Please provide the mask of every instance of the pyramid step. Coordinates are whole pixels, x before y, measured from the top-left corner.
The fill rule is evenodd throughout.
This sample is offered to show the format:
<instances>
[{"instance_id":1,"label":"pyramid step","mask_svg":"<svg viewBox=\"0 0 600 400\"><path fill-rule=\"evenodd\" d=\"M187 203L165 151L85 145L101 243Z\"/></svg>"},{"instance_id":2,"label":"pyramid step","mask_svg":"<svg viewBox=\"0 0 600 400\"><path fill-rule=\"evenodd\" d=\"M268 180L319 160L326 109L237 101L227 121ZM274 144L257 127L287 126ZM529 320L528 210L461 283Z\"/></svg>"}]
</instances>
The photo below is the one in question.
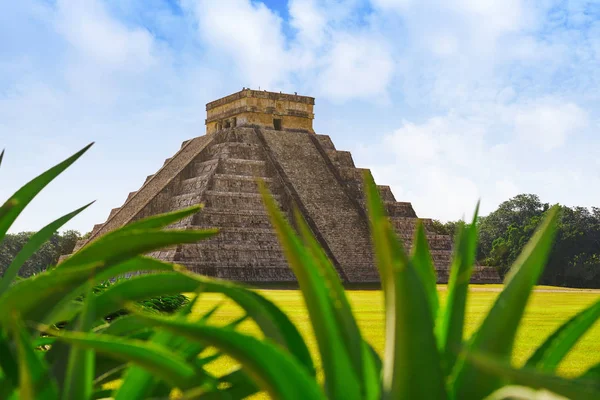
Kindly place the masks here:
<instances>
[{"instance_id":1,"label":"pyramid step","mask_svg":"<svg viewBox=\"0 0 600 400\"><path fill-rule=\"evenodd\" d=\"M192 178L197 177L204 176L212 172L216 168L218 167L219 161L218 159L210 159L203 161L195 161L190 164L184 172L184 178Z\"/></svg>"},{"instance_id":2,"label":"pyramid step","mask_svg":"<svg viewBox=\"0 0 600 400\"><path fill-rule=\"evenodd\" d=\"M189 268L204 268L209 267L229 269L230 268L234 269L241 268L273 267L285 269L289 268L285 259L278 260L262 259L253 259L249 258L242 260L218 260L220 261L204 259L191 261L186 259L179 260L176 262Z\"/></svg>"},{"instance_id":3,"label":"pyramid step","mask_svg":"<svg viewBox=\"0 0 600 400\"><path fill-rule=\"evenodd\" d=\"M228 208L239 210L264 210L264 204L261 195L257 193L249 193L229 192L209 190L205 192L206 203L207 207ZM279 204L281 199L279 195L273 195L274 200Z\"/></svg>"},{"instance_id":4,"label":"pyramid step","mask_svg":"<svg viewBox=\"0 0 600 400\"><path fill-rule=\"evenodd\" d=\"M233 142L228 142L224 143L221 143L211 146L209 152L213 158L230 158L265 161L265 155L262 146L256 144Z\"/></svg>"},{"instance_id":5,"label":"pyramid step","mask_svg":"<svg viewBox=\"0 0 600 400\"><path fill-rule=\"evenodd\" d=\"M252 244L254 243L235 243L229 244L225 243L203 242L202 241L192 245L183 246L178 257L178 261L195 260L200 260L203 262L221 262L225 266L244 266L259 265L264 266L285 264L286 260L279 246Z\"/></svg>"},{"instance_id":6,"label":"pyramid step","mask_svg":"<svg viewBox=\"0 0 600 400\"><path fill-rule=\"evenodd\" d=\"M198 227L239 228L266 228L273 229L267 213L263 210L240 210L220 209L219 208L206 208L194 216L193 221L193 225Z\"/></svg>"},{"instance_id":7,"label":"pyramid step","mask_svg":"<svg viewBox=\"0 0 600 400\"><path fill-rule=\"evenodd\" d=\"M208 186L210 181L209 176L202 175L200 176L194 177L182 180L180 188L180 193L183 194L201 193L206 190Z\"/></svg>"},{"instance_id":8,"label":"pyramid step","mask_svg":"<svg viewBox=\"0 0 600 400\"><path fill-rule=\"evenodd\" d=\"M390 217L390 222L391 220L392 225L397 233L408 234L412 234L415 228L419 218L401 217Z\"/></svg>"},{"instance_id":9,"label":"pyramid step","mask_svg":"<svg viewBox=\"0 0 600 400\"><path fill-rule=\"evenodd\" d=\"M208 240L205 242L234 243L238 243L242 242L249 243L254 243L262 245L271 245L277 247L279 243L277 236L274 230L270 228L259 228L237 227L224 227L219 229L219 234Z\"/></svg>"},{"instance_id":10,"label":"pyramid step","mask_svg":"<svg viewBox=\"0 0 600 400\"><path fill-rule=\"evenodd\" d=\"M410 202L385 201L384 204L386 208L388 215L392 217L404 217L417 218L416 214Z\"/></svg>"},{"instance_id":11,"label":"pyramid step","mask_svg":"<svg viewBox=\"0 0 600 400\"><path fill-rule=\"evenodd\" d=\"M447 250L432 250L430 251L433 261L436 266L441 265L449 266L452 258L452 252Z\"/></svg>"},{"instance_id":12,"label":"pyramid step","mask_svg":"<svg viewBox=\"0 0 600 400\"><path fill-rule=\"evenodd\" d=\"M176 210L184 208L189 207L202 203L201 198L201 194L198 192L194 192L190 193L184 193L177 195L173 196L170 200L171 204L171 209Z\"/></svg>"},{"instance_id":13,"label":"pyramid step","mask_svg":"<svg viewBox=\"0 0 600 400\"><path fill-rule=\"evenodd\" d=\"M286 265L251 266L251 268L237 267L228 268L219 263L188 263L184 262L181 264L185 266L192 272L207 276L234 281L253 282L294 282L295 278L290 268Z\"/></svg>"},{"instance_id":14,"label":"pyramid step","mask_svg":"<svg viewBox=\"0 0 600 400\"><path fill-rule=\"evenodd\" d=\"M258 177L269 176L266 161L258 160L251 160L231 158L221 159L217 173L223 174L240 175Z\"/></svg>"},{"instance_id":15,"label":"pyramid step","mask_svg":"<svg viewBox=\"0 0 600 400\"><path fill-rule=\"evenodd\" d=\"M256 144L261 144L253 128L239 127L235 129L223 130L215 135L215 140L217 143L232 142L236 142Z\"/></svg>"},{"instance_id":16,"label":"pyramid step","mask_svg":"<svg viewBox=\"0 0 600 400\"><path fill-rule=\"evenodd\" d=\"M341 151L337 150L334 154L330 154L330 157L333 162L339 167L351 168L355 168L355 165L350 152L348 151Z\"/></svg>"},{"instance_id":17,"label":"pyramid step","mask_svg":"<svg viewBox=\"0 0 600 400\"><path fill-rule=\"evenodd\" d=\"M391 190L390 186L386 185L376 185L382 200L385 201L396 202L396 200Z\"/></svg>"},{"instance_id":18,"label":"pyramid step","mask_svg":"<svg viewBox=\"0 0 600 400\"><path fill-rule=\"evenodd\" d=\"M329 135L320 134L316 134L315 136L320 143L323 148L327 151L334 151L336 150L334 145Z\"/></svg>"},{"instance_id":19,"label":"pyramid step","mask_svg":"<svg viewBox=\"0 0 600 400\"><path fill-rule=\"evenodd\" d=\"M429 245L432 250L443 250L452 251L453 241L451 237L447 235L443 235L427 234L427 238Z\"/></svg>"},{"instance_id":20,"label":"pyramid step","mask_svg":"<svg viewBox=\"0 0 600 400\"><path fill-rule=\"evenodd\" d=\"M223 174L215 174L212 183L211 190L227 192L248 193L258 193L257 177L243 175ZM267 186L272 193L278 190L280 187L274 179L270 178L261 177L262 180Z\"/></svg>"}]
</instances>

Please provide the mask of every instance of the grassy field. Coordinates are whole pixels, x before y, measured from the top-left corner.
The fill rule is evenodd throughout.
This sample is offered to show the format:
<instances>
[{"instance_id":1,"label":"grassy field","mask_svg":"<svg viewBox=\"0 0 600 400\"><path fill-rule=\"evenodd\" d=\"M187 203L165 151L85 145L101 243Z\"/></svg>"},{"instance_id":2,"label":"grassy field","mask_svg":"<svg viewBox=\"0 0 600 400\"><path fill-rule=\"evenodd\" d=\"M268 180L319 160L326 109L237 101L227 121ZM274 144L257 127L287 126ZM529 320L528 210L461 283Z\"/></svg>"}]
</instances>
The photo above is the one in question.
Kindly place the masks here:
<instances>
[{"instance_id":1,"label":"grassy field","mask_svg":"<svg viewBox=\"0 0 600 400\"><path fill-rule=\"evenodd\" d=\"M600 290L580 290L546 287L538 287L530 301L524 317L524 323L518 334L513 363L519 366L553 330L577 312L600 298ZM372 290L353 290L348 292L356 316L363 334L380 354L384 347L384 319L381 292ZM560 365L559 373L565 376L576 376L600 361L600 324L596 324L577 345L568 358ZM291 318L306 339L316 359L316 346L300 292L296 290L263 290L262 293L281 307ZM472 285L472 290L469 296L467 318L467 335L471 335L480 323L499 292L501 285ZM210 319L215 324L225 323L240 315L240 311L233 303L225 302L217 314ZM204 294L195 311L198 314L223 300L218 295ZM210 366L214 372L224 372L230 370L235 364L234 360L222 359ZM257 328L250 323L244 323L241 328L247 332L256 334ZM443 304L446 298L446 285L439 285L438 290Z\"/></svg>"}]
</instances>

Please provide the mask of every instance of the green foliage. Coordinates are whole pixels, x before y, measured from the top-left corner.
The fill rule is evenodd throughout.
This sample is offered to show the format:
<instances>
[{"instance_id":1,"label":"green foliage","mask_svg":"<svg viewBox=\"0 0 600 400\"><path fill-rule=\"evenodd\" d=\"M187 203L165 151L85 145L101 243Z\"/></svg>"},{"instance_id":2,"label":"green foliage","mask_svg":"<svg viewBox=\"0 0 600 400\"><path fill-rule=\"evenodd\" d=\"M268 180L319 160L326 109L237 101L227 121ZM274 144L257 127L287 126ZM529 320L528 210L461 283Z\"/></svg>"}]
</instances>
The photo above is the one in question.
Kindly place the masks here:
<instances>
[{"instance_id":1,"label":"green foliage","mask_svg":"<svg viewBox=\"0 0 600 400\"><path fill-rule=\"evenodd\" d=\"M70 254L73 250L77 242L81 237L78 231L68 230L62 233L54 232L37 248L35 252L27 257L24 263L19 269L19 275L22 277L28 277L37 274L46 270L49 266L56 265L60 256L64 254ZM35 233L33 232L22 232L13 234L7 234L0 243L0 274L4 274L16 257L25 247L30 244Z\"/></svg>"},{"instance_id":2,"label":"green foliage","mask_svg":"<svg viewBox=\"0 0 600 400\"><path fill-rule=\"evenodd\" d=\"M599 367L594 367L578 378L566 379L553 375L556 367L600 316L600 303L593 304L565 323L541 345L522 369L510 365L513 343L532 289L552 254L553 239L560 230L559 207L540 209L533 198L519 198L519 212L527 215L530 227L519 232L508 206L504 217L496 216L507 228L507 243L523 245L519 254L497 255L503 261L514 259L503 290L471 340L464 340L465 310L469 281L477 251L478 225L477 211L471 223L455 225L456 239L447 303L442 309L437 293L435 272L423 227L417 226L412 252L408 255L393 230L370 174L365 176L369 220L386 309L385 350L381 359L362 336L339 275L299 213L295 213L297 233L276 206L263 184L259 188L291 268L298 280L316 338L323 381L319 375L305 341L287 315L259 293L242 285L189 273L182 267L142 256L162 247L195 242L214 235L213 230L175 230L166 228L175 221L200 211L198 206L138 221L94 240L59 265L17 282L17 272L58 226L74 212L32 235L0 282L0 399L127 399L168 398L176 388L188 399L238 399L263 391L278 399L495 399L517 394L523 398L535 398L540 392L580 399L600 398ZM28 183L0 208L0 231L3 235L28 202L83 152L79 153ZM246 315L224 326L210 322L219 305L193 320L190 314L205 293L220 293L238 305ZM226 355L238 361L236 369L218 376L206 366ZM241 332L240 323L250 319L261 331L258 337ZM530 239L523 243L536 218L541 222ZM196 293L191 303L181 293Z\"/></svg>"}]
</instances>

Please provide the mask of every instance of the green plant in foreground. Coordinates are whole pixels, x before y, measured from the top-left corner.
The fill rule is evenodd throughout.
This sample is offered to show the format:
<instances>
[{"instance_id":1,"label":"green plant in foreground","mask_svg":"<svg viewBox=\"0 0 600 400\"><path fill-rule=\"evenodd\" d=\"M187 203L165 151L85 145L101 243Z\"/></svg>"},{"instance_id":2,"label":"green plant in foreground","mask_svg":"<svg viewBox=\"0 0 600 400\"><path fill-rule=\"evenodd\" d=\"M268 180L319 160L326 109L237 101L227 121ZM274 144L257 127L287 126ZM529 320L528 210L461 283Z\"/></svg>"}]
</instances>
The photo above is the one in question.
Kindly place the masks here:
<instances>
[{"instance_id":1,"label":"green plant in foreground","mask_svg":"<svg viewBox=\"0 0 600 400\"><path fill-rule=\"evenodd\" d=\"M159 248L201 240L216 233L211 230L174 230L166 227L200 210L199 206L137 221L95 240L52 269L33 277L13 282L20 266L53 232L86 207L61 218L34 235L6 271L0 282L0 399L128 399L168 398L176 387L179 398L239 399L263 390L276 399L468 399L535 398L541 390L572 399L600 399L600 364L574 380L555 376L555 368L600 315L600 301L579 313L550 336L521 369L509 365L514 339L532 288L542 272L554 236L556 209L549 214L511 269L501 294L475 334L466 342L463 336L466 298L475 255L477 233L475 224L462 225L457 233L446 307L440 307L435 286L435 275L423 226L418 225L411 254L406 253L392 230L371 177L364 177L372 236L386 305L386 346L382 359L362 337L338 274L301 217L296 212L296 234L261 184L264 200L289 262L303 294L320 353L322 378L316 369L306 343L288 317L271 302L253 290L234 283L188 273L183 267L142 256ZM0 240L27 204L51 181L86 151L86 148L23 186L0 209ZM246 315L226 326L213 326L210 319L219 304L195 321L188 314L206 292L221 293L239 305ZM171 316L145 312L135 302L195 291L195 298ZM240 366L219 377L209 372L206 365L225 355L235 358ZM251 320L261 329L263 340L237 331L243 320ZM100 292L93 287L120 276L141 272L152 272L120 280ZM126 308L129 313L108 323L102 317ZM105 382L120 380L117 389L106 389ZM59 331L51 327L65 321L65 328Z\"/></svg>"}]
</instances>

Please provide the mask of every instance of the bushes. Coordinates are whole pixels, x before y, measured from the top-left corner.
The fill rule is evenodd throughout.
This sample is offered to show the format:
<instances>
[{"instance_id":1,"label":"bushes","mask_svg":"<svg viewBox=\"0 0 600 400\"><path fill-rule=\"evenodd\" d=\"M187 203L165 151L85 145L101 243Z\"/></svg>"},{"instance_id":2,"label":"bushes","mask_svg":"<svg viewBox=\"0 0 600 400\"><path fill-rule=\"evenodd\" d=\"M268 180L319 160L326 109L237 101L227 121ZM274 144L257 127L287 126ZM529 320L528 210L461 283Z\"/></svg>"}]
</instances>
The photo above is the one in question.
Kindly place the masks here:
<instances>
[{"instance_id":1,"label":"bushes","mask_svg":"<svg viewBox=\"0 0 600 400\"><path fill-rule=\"evenodd\" d=\"M217 233L211 230L170 230L165 227L200 210L199 206L138 221L95 240L52 269L10 285L20 266L52 233L84 208L57 220L33 236L16 257L0 282L0 399L83 399L100 398L131 399L166 398L175 387L187 398L238 399L263 390L278 399L459 399L504 398L519 393L533 399L541 388L569 398L593 399L599 397L598 366L575 380L554 376L556 366L600 315L599 301L563 325L538 349L522 369L514 369L509 363L516 332L532 289L543 270L555 233L557 210L552 208L512 267L504 289L472 339L466 342L463 336L465 307L477 243L477 227L474 223L458 226L446 307L440 306L435 285L435 275L423 227L419 225L411 254L407 254L393 232L370 176L365 177L371 228L386 308L385 351L381 359L362 337L339 277L303 220L296 214L297 234L261 185L266 205L290 265L299 282L318 344L324 381L322 386L307 345L284 312L257 292L237 284L188 273L183 268L141 255L166 246L195 242ZM83 154L84 150L33 180L0 207L0 239L30 200L56 176ZM222 293L243 308L245 316L225 326L213 326L209 318L219 305L194 322L186 317L205 292ZM197 296L171 316L146 312L135 303L153 297L174 295L194 291ZM207 371L207 364L225 355L235 358L241 367L219 377ZM253 320L265 338L254 338L236 330L245 319ZM135 276L98 290L97 283L135 272ZM123 309L130 313L107 324L102 317ZM121 385L116 389L106 389L104 383L118 379ZM59 321L66 321L65 329L58 331L51 326ZM208 356L204 351L210 345L218 350Z\"/></svg>"}]
</instances>

